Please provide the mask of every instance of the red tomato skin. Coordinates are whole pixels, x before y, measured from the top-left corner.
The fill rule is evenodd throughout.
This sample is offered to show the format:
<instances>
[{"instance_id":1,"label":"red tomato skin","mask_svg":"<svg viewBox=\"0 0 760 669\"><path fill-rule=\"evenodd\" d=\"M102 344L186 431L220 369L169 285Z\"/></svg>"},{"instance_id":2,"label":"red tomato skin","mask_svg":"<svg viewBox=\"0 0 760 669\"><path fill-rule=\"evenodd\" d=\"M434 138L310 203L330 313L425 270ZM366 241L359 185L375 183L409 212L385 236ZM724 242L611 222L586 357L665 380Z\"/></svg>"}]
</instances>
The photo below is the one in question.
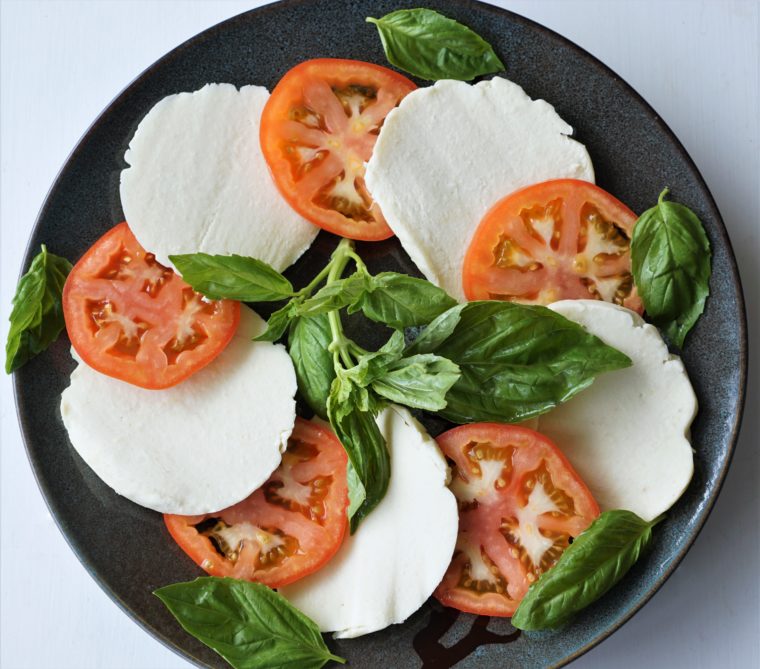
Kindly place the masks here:
<instances>
[{"instance_id":1,"label":"red tomato skin","mask_svg":"<svg viewBox=\"0 0 760 669\"><path fill-rule=\"evenodd\" d=\"M348 489L345 475L348 459L345 451L335 435L327 428L298 417L291 438L309 443L318 442L328 456L321 468L323 472L331 471L334 476L333 488L329 494L330 525L320 537L317 554L300 556L297 564L287 564L268 572L254 569L250 558L244 563L233 564L220 556L209 539L197 532L194 526L209 518L233 516L262 524L279 521L290 522L287 514L294 512L281 510L266 502L262 490L275 479L282 468L282 463L268 481L250 496L237 504L217 512L196 516L187 516L164 514L164 523L171 536L180 548L205 572L214 576L229 577L258 582L273 588L286 586L319 570L340 550L348 525L347 509L349 504Z\"/></svg>"},{"instance_id":2,"label":"red tomato skin","mask_svg":"<svg viewBox=\"0 0 760 669\"><path fill-rule=\"evenodd\" d=\"M366 241L381 241L392 237L393 233L375 204L375 220L371 223L358 223L337 211L330 211L317 207L298 193L298 185L291 174L292 166L283 156L281 145L283 134L280 129L290 107L299 103L305 83L311 78L339 80L349 83L357 79L363 82L386 86L398 94L398 101L417 87L413 82L397 72L375 64L356 60L329 58L320 58L302 62L287 72L273 90L262 114L260 133L261 146L275 184L284 198L297 213L314 224L332 233L352 239ZM364 155L364 161L369 160L369 155Z\"/></svg>"},{"instance_id":3,"label":"red tomato skin","mask_svg":"<svg viewBox=\"0 0 760 669\"><path fill-rule=\"evenodd\" d=\"M593 183L574 179L556 179L524 187L502 198L489 209L477 227L466 253L462 273L463 288L467 301L490 299L511 299L530 304L545 304L564 299L592 299L596 296L583 281L597 281L600 269L592 259L582 257L573 247L580 228L581 213L585 205L593 205L624 231L630 239L637 216L627 206ZM520 212L535 206L547 205L561 200L563 224L568 224L571 234L562 236L558 249L551 251L542 247L542 242L525 233L520 224ZM518 242L517 247L522 255L520 267L499 270L494 268L495 250L501 239L500 234ZM643 304L634 285L631 291L624 299L615 298L620 305L643 314ZM626 257L620 261L619 272L630 274L630 245ZM539 269L530 270L528 259L538 260ZM494 293L505 292L508 296L510 291L516 294L512 297L494 297ZM523 290L526 297L518 296Z\"/></svg>"},{"instance_id":4,"label":"red tomato skin","mask_svg":"<svg viewBox=\"0 0 760 669\"><path fill-rule=\"evenodd\" d=\"M553 484L565 494L570 489L578 512L568 519L565 528L575 537L599 515L599 508L591 493L561 451L550 440L539 433L521 426L495 423L476 423L456 427L438 436L437 441L445 456L453 462L452 487L458 472L472 465L463 449L473 444L493 446L497 448L515 447L515 452L511 457L512 468L502 493L504 500L497 496L495 501L481 500L474 509L460 506L460 533L457 550L450 566L433 596L446 606L470 613L500 617L511 617L530 584L524 566L517 558L510 558L511 579L506 580L520 596L510 599L494 592L474 592L461 586L462 576L468 559L461 549L463 544L471 545L473 536L483 551L483 546L478 537L490 542L504 516L512 516L519 494L524 494L526 477L545 461ZM562 519L550 522L556 531L563 523Z\"/></svg>"},{"instance_id":5,"label":"red tomato skin","mask_svg":"<svg viewBox=\"0 0 760 669\"><path fill-rule=\"evenodd\" d=\"M147 255L134 237L126 222L121 222L107 232L92 245L74 266L65 283L62 295L62 302L67 332L77 355L90 367L101 373L143 388L157 390L168 388L178 384L213 361L228 345L235 333L240 320L240 303L229 300L218 301L224 313L224 321L214 333L213 344L206 348L201 355L183 356L193 358L181 366L176 364L169 373L157 374L136 364L127 364L114 356L108 357L106 352L98 350L90 319L83 303L87 300L88 283L93 281L91 270L98 260L98 254L104 252L112 253L121 246ZM192 289L178 275L172 272L169 281L176 290ZM117 302L121 299L128 299L130 294L118 286L111 291L110 298Z\"/></svg>"}]
</instances>

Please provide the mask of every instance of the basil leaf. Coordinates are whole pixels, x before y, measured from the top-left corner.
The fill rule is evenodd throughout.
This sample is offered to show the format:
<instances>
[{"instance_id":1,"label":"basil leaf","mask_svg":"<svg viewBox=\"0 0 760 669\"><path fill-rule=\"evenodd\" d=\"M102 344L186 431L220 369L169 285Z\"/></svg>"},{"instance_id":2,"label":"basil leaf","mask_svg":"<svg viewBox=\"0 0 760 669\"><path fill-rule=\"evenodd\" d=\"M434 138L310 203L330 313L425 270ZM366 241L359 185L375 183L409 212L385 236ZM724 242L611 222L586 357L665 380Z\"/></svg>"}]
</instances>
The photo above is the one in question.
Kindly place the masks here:
<instances>
[{"instance_id":1,"label":"basil leaf","mask_svg":"<svg viewBox=\"0 0 760 669\"><path fill-rule=\"evenodd\" d=\"M351 308L349 312L361 309L365 316L373 321L382 323L397 330L429 323L442 313L456 305L458 303L444 291L428 281L392 272L385 272L372 277L369 288L361 297L356 306Z\"/></svg>"},{"instance_id":2,"label":"basil leaf","mask_svg":"<svg viewBox=\"0 0 760 669\"><path fill-rule=\"evenodd\" d=\"M390 364L400 359L403 354L404 346L404 334L400 331L396 331L378 351L368 353L361 357L353 368L346 370L345 375L358 386L365 387L372 383L375 379L382 375Z\"/></svg>"},{"instance_id":3,"label":"basil leaf","mask_svg":"<svg viewBox=\"0 0 760 669\"><path fill-rule=\"evenodd\" d=\"M10 326L6 343L5 371L9 374L46 349L56 340L65 325L62 306L62 293L65 280L72 268L71 263L67 260L48 252L45 245L41 245L41 250L32 261L29 270L20 278L12 304L12 310L9 318Z\"/></svg>"},{"instance_id":4,"label":"basil leaf","mask_svg":"<svg viewBox=\"0 0 760 669\"><path fill-rule=\"evenodd\" d=\"M290 328L288 350L293 361L300 392L313 411L323 419L327 419L327 407L326 403L335 375L332 352L328 351L332 338L328 317L325 313L314 317L299 317L293 321Z\"/></svg>"},{"instance_id":5,"label":"basil leaf","mask_svg":"<svg viewBox=\"0 0 760 669\"><path fill-rule=\"evenodd\" d=\"M230 299L248 302L264 302L281 300L293 296L293 287L289 280L269 265L257 259L236 255L211 255L204 253L169 255L171 261L183 278L193 289L211 299Z\"/></svg>"},{"instance_id":6,"label":"basil leaf","mask_svg":"<svg viewBox=\"0 0 760 669\"><path fill-rule=\"evenodd\" d=\"M393 362L380 377L372 382L372 389L379 395L389 400L409 407L431 411L440 411L447 406L446 395L459 378L460 374L458 366L449 360L433 354L419 354Z\"/></svg>"},{"instance_id":7,"label":"basil leaf","mask_svg":"<svg viewBox=\"0 0 760 669\"><path fill-rule=\"evenodd\" d=\"M347 479L349 502L347 513L349 520L353 517L361 506L366 498L366 492L364 486L361 481L358 474L349 460L347 464Z\"/></svg>"},{"instance_id":8,"label":"basil leaf","mask_svg":"<svg viewBox=\"0 0 760 669\"><path fill-rule=\"evenodd\" d=\"M697 216L684 205L664 200L669 190L665 189L661 194L656 205L642 214L634 225L631 246L632 271L635 282L650 320L664 331L679 348L683 346L684 339L703 311L706 299L709 294L709 281L711 273L711 258L710 245L702 224Z\"/></svg>"},{"instance_id":9,"label":"basil leaf","mask_svg":"<svg viewBox=\"0 0 760 669\"><path fill-rule=\"evenodd\" d=\"M254 341L263 341L274 342L280 339L288 329L296 316L299 304L298 300L295 299L290 301L282 308L272 313L267 322L267 329L261 334L254 338Z\"/></svg>"},{"instance_id":10,"label":"basil leaf","mask_svg":"<svg viewBox=\"0 0 760 669\"><path fill-rule=\"evenodd\" d=\"M439 414L456 423L487 421L518 422L545 412L570 398L591 384L598 374L629 366L631 362L629 358L572 322L545 307L494 301L481 301L456 306L431 323L407 350L407 354L434 353L459 365L461 375L446 396L447 406Z\"/></svg>"},{"instance_id":11,"label":"basil leaf","mask_svg":"<svg viewBox=\"0 0 760 669\"><path fill-rule=\"evenodd\" d=\"M351 533L355 532L359 524L382 500L387 490L390 478L390 458L384 438L374 420L382 405L364 389L360 389L343 375L338 375L333 382L327 404L327 408L330 424L347 452L351 464L364 489L365 498L351 516Z\"/></svg>"},{"instance_id":12,"label":"basil leaf","mask_svg":"<svg viewBox=\"0 0 760 669\"><path fill-rule=\"evenodd\" d=\"M262 584L228 578L202 577L193 581L173 584L157 589L154 593L165 605L186 631L219 654L235 669L318 669L331 660L345 664L345 660L330 653L315 623L280 595Z\"/></svg>"},{"instance_id":13,"label":"basil leaf","mask_svg":"<svg viewBox=\"0 0 760 669\"><path fill-rule=\"evenodd\" d=\"M524 630L552 629L563 624L573 615L601 597L625 575L651 541L653 527L661 520L662 516L650 522L645 521L630 511L614 510L602 513L563 553L555 566L545 572L529 589L512 618L512 626Z\"/></svg>"},{"instance_id":14,"label":"basil leaf","mask_svg":"<svg viewBox=\"0 0 760 669\"><path fill-rule=\"evenodd\" d=\"M303 302L299 309L299 315L306 316L312 316L347 307L354 304L360 299L366 288L370 278L365 274L357 273L346 278L333 281L327 284L311 297Z\"/></svg>"},{"instance_id":15,"label":"basil leaf","mask_svg":"<svg viewBox=\"0 0 760 669\"><path fill-rule=\"evenodd\" d=\"M379 19L368 17L365 21L376 24L388 62L413 75L426 80L452 79L468 81L480 75L504 70L504 66L490 45L476 33L458 22L430 9L417 8L394 11Z\"/></svg>"}]
</instances>

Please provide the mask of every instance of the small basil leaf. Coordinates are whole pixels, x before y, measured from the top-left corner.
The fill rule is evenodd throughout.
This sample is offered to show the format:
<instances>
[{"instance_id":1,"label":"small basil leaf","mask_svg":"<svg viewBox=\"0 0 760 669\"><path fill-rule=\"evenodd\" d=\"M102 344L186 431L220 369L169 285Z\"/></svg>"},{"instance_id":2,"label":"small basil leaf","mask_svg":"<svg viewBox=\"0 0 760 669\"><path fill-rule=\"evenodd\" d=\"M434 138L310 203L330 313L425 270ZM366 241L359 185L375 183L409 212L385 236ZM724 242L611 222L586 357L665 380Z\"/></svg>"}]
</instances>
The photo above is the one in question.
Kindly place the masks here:
<instances>
[{"instance_id":1,"label":"small basil leaf","mask_svg":"<svg viewBox=\"0 0 760 669\"><path fill-rule=\"evenodd\" d=\"M363 387L367 386L385 371L388 366L401 358L404 348L404 334L397 330L378 351L368 353L360 358L354 367L346 370L345 375L358 386Z\"/></svg>"},{"instance_id":2,"label":"small basil leaf","mask_svg":"<svg viewBox=\"0 0 760 669\"><path fill-rule=\"evenodd\" d=\"M168 256L184 280L194 289L210 299L230 299L248 302L264 302L281 300L293 296L292 283L268 264L256 259L237 255L211 255L204 253L194 253Z\"/></svg>"},{"instance_id":3,"label":"small basil leaf","mask_svg":"<svg viewBox=\"0 0 760 669\"><path fill-rule=\"evenodd\" d=\"M347 479L349 502L347 513L349 520L353 517L364 502L366 498L366 491L355 469L349 460L347 467Z\"/></svg>"},{"instance_id":4,"label":"small basil leaf","mask_svg":"<svg viewBox=\"0 0 760 669\"><path fill-rule=\"evenodd\" d=\"M389 400L409 407L431 411L439 411L447 406L446 395L459 378L460 374L458 366L449 360L433 354L419 354L411 357L401 359L390 365L382 376L372 382L372 389L381 396Z\"/></svg>"},{"instance_id":5,"label":"small basil leaf","mask_svg":"<svg viewBox=\"0 0 760 669\"><path fill-rule=\"evenodd\" d=\"M682 347L686 336L704 310L705 301L709 294L709 281L711 273L711 255L709 242L701 222L697 216L684 205L664 200L669 190L665 189L660 196L657 205L643 213L634 226L631 247L632 271L635 283L644 303L647 314L652 322L663 330L678 347Z\"/></svg>"},{"instance_id":6,"label":"small basil leaf","mask_svg":"<svg viewBox=\"0 0 760 669\"><path fill-rule=\"evenodd\" d=\"M40 253L33 259L29 269L20 279L12 303L12 310L9 318L10 326L6 343L5 372L11 373L48 348L57 338L65 325L62 306L62 293L65 280L72 268L71 263L67 260L48 252L43 244Z\"/></svg>"},{"instance_id":7,"label":"small basil leaf","mask_svg":"<svg viewBox=\"0 0 760 669\"><path fill-rule=\"evenodd\" d=\"M296 315L299 304L297 300L295 299L290 301L282 308L272 313L267 322L267 329L261 334L254 338L254 341L263 341L274 342L280 339L287 331Z\"/></svg>"},{"instance_id":8,"label":"small basil leaf","mask_svg":"<svg viewBox=\"0 0 760 669\"><path fill-rule=\"evenodd\" d=\"M647 522L630 511L613 510L604 512L565 550L555 566L545 572L529 589L512 618L512 626L524 630L551 629L564 624L571 616L600 598L625 575L651 541L653 528L663 517Z\"/></svg>"},{"instance_id":9,"label":"small basil leaf","mask_svg":"<svg viewBox=\"0 0 760 669\"><path fill-rule=\"evenodd\" d=\"M504 70L504 66L490 45L476 33L458 22L430 9L417 8L394 11L379 19L368 17L365 21L376 24L388 62L413 75L426 80L453 79L467 81L481 75Z\"/></svg>"},{"instance_id":10,"label":"small basil leaf","mask_svg":"<svg viewBox=\"0 0 760 669\"><path fill-rule=\"evenodd\" d=\"M461 375L446 396L447 406L439 414L456 423L487 421L518 422L545 412L569 399L592 383L600 373L630 366L630 359L571 321L544 307L494 301L482 301L459 305L435 320L407 350L407 354L422 353L435 353L459 365Z\"/></svg>"},{"instance_id":11,"label":"small basil leaf","mask_svg":"<svg viewBox=\"0 0 760 669\"><path fill-rule=\"evenodd\" d=\"M353 305L360 299L368 284L369 278L366 274L358 273L348 277L331 282L322 288L311 297L303 302L299 308L298 315L307 316L312 316L347 307Z\"/></svg>"},{"instance_id":12,"label":"small basil leaf","mask_svg":"<svg viewBox=\"0 0 760 669\"><path fill-rule=\"evenodd\" d=\"M190 582L178 583L157 589L154 593L164 604L187 632L219 654L235 669L319 669L331 660L345 664L345 660L330 653L315 623L280 595L262 584L228 578L202 577Z\"/></svg>"},{"instance_id":13,"label":"small basil leaf","mask_svg":"<svg viewBox=\"0 0 760 669\"><path fill-rule=\"evenodd\" d=\"M429 323L442 313L455 306L457 302L444 291L428 281L392 272L385 272L373 277L368 290L364 292L356 306L348 310L355 311L360 308L367 318L398 330L408 327L423 325Z\"/></svg>"},{"instance_id":14,"label":"small basil leaf","mask_svg":"<svg viewBox=\"0 0 760 669\"><path fill-rule=\"evenodd\" d=\"M387 490L390 478L390 458L385 441L374 419L382 405L370 395L366 389L360 389L343 375L338 375L333 382L327 404L327 410L331 426L346 450L351 464L364 489L365 498L351 516L351 533L355 532L359 524L382 500ZM359 407L366 404L366 411Z\"/></svg>"},{"instance_id":15,"label":"small basil leaf","mask_svg":"<svg viewBox=\"0 0 760 669\"><path fill-rule=\"evenodd\" d=\"M326 402L335 376L335 372L332 354L329 350L332 338L328 317L325 313L314 317L298 317L291 323L289 335L289 352L294 364L299 390L309 406L320 418L327 419L327 409Z\"/></svg>"},{"instance_id":16,"label":"small basil leaf","mask_svg":"<svg viewBox=\"0 0 760 669\"><path fill-rule=\"evenodd\" d=\"M442 345L452 334L461 320L461 315L467 304L456 305L439 316L430 323L407 349L406 354L429 353L434 352L438 346Z\"/></svg>"}]
</instances>

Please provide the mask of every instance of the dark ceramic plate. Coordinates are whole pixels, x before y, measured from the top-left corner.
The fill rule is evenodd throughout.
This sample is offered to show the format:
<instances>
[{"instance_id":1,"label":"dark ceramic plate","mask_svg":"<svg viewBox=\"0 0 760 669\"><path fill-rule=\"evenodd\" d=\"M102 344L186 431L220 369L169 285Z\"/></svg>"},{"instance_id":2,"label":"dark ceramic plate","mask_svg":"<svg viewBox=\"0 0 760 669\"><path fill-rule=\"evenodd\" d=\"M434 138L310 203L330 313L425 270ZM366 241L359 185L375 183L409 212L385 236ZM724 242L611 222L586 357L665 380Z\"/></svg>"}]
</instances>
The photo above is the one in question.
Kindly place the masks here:
<instances>
[{"instance_id":1,"label":"dark ceramic plate","mask_svg":"<svg viewBox=\"0 0 760 669\"><path fill-rule=\"evenodd\" d=\"M402 625L355 640L330 643L354 667L451 667L488 667L561 665L585 652L626 622L655 592L676 567L696 537L716 499L736 441L745 386L746 330L742 292L727 234L710 193L686 151L652 109L620 78L584 51L551 31L509 12L474 2L439 0L424 3L472 27L496 47L513 79L535 98L546 98L571 125L592 156L599 184L639 212L653 204L664 184L671 187L674 197L694 209L705 224L713 249L713 273L707 309L687 341L683 356L701 405L692 430L697 470L690 487L657 531L654 547L614 590L561 631L521 635L506 622L459 614L429 602ZM327 56L362 59L386 65L375 29L363 22L366 15L378 16L407 4L386 0L288 0L232 18L183 44L152 66L117 98L87 132L64 167L49 194L32 235L24 267L41 243L74 261L106 230L123 219L117 190L124 152L140 119L165 94L196 90L208 82L257 83L272 88L287 70L304 59ZM73 550L105 591L151 634L198 665L224 666L218 656L183 632L151 592L159 586L196 577L199 571L171 541L158 514L139 507L110 491L72 450L60 418L59 400L73 366L65 337L17 373L15 383L19 417L32 466L49 507ZM417 272L396 242L359 245L371 268ZM314 246L290 272L296 283L321 268L336 239L322 232ZM444 427L427 423L434 434Z\"/></svg>"}]
</instances>

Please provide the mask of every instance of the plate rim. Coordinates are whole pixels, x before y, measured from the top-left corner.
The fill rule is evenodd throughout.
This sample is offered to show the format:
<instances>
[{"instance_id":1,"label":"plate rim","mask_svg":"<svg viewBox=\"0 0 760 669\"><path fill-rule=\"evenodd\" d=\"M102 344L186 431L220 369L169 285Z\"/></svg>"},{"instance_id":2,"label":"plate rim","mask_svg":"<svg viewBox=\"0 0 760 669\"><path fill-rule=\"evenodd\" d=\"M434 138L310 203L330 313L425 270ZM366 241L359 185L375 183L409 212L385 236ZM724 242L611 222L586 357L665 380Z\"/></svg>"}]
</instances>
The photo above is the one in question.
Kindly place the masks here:
<instances>
[{"instance_id":1,"label":"plate rim","mask_svg":"<svg viewBox=\"0 0 760 669\"><path fill-rule=\"evenodd\" d=\"M563 44L594 68L619 83L625 94L636 100L650 120L664 133L680 156L695 174L697 187L705 194L710 212L717 224L716 231L727 252L731 283L737 295L739 342L739 372L736 409L731 426L727 453L708 498L702 508L700 517L688 540L672 558L668 566L636 604L619 619L572 653L550 667L557 668L568 665L604 641L634 617L658 592L679 566L698 538L713 510L722 489L736 450L746 401L748 366L748 328L746 306L738 264L728 232L716 202L700 170L675 133L647 100L620 75L590 52L562 34L514 11L479 0L455 0L465 8L471 7L523 25ZM233 15L214 24L183 41L141 71L118 92L86 128L64 160L44 197L27 241L18 277L23 275L36 251L32 243L51 204L51 196L58 187L70 162L78 155L91 134L105 119L112 109L138 84L155 70L178 57L190 47L235 23L247 20L250 15L259 15L296 6L312 4L316 0L279 0ZM19 375L14 373L12 386L15 410L25 451L36 483L49 512L66 543L90 576L107 596L136 624L165 647L195 666L203 668L211 667L193 656L150 624L145 618L132 608L105 582L87 557L73 545L66 530L67 521L57 513L52 494L46 482L42 480L36 457L30 447L32 431L22 411L23 405Z\"/></svg>"}]
</instances>

